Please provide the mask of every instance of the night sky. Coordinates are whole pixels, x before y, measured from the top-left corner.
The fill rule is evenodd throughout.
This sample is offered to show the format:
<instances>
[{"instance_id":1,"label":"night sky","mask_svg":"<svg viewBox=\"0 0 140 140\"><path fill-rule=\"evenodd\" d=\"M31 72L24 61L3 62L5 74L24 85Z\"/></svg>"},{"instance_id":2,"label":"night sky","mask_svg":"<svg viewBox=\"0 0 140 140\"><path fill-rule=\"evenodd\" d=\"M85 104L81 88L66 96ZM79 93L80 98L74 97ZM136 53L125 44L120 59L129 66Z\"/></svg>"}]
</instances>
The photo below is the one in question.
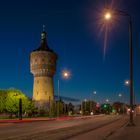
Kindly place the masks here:
<instances>
[{"instance_id":1,"label":"night sky","mask_svg":"<svg viewBox=\"0 0 140 140\"><path fill-rule=\"evenodd\" d=\"M57 71L54 77L55 93L57 95L57 79L60 79L60 94L63 96L72 97L80 99L88 99L90 98L95 99L100 102L104 102L107 98L112 102L117 100L124 100L125 102L129 102L129 87L124 86L124 80L129 79L129 48L128 23L126 17L120 17L113 21L110 25L105 56L104 55L104 37L105 33L100 19L102 11L104 7L104 0L29 0L9 0L0 2L0 89L15 88L22 90L28 97L32 97L33 76L30 72L29 65L29 56L30 52L38 47L40 42L40 35L42 31L42 25L45 24L46 26L47 39L49 47L57 53L59 58L57 62ZM140 13L140 0L135 0L131 1L125 0L116 0L112 1L108 1L112 8L128 11L133 16L133 31L134 79L134 92L136 97L136 101L140 103ZM63 69L67 69L71 71L71 78L67 80L62 79L61 72ZM123 98L119 99L118 94L123 93ZM93 96L93 91L97 91L97 95Z\"/></svg>"}]
</instances>

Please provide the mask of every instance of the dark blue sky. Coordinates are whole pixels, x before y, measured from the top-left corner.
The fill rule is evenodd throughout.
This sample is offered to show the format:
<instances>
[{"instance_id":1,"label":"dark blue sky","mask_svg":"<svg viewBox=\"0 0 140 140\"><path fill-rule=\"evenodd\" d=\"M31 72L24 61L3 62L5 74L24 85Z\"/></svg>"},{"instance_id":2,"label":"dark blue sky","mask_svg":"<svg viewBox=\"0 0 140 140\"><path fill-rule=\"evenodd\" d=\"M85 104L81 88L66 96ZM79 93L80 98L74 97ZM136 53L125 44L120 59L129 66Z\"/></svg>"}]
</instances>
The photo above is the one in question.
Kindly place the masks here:
<instances>
[{"instance_id":1,"label":"dark blue sky","mask_svg":"<svg viewBox=\"0 0 140 140\"><path fill-rule=\"evenodd\" d=\"M42 25L46 24L47 40L50 48L54 50L58 54L59 58L57 64L57 71L54 78L55 94L57 93L57 79L60 78L60 94L64 96L72 97L80 99L89 98L94 98L92 94L95 89L97 91L96 100L103 101L107 98L112 101L119 100L118 95L120 92L125 95L123 100L128 101L129 93L128 87L124 86L124 80L129 78L129 55L128 32L127 18L121 18L112 23L109 33L105 59L104 58L104 31L100 32L101 28L102 28L99 23L99 16L104 6L104 0L37 0L36 1L30 0L20 0L22 1L16 0L10 1L2 1L0 4L0 78L0 88L8 88L12 87L17 88L25 92L27 96L32 96L33 77L30 73L29 66L29 56L30 52L38 47L40 40L40 35L42 31ZM134 90L136 95L137 101L140 101L140 43L140 17L139 13L140 11L139 7L140 3L139 0L127 1L129 0L117 0L112 1L110 0L111 7L128 11L133 17L133 24L134 28L133 37L134 59ZM69 69L72 74L71 78L68 80L63 80L60 75L61 72L64 68Z\"/></svg>"}]
</instances>

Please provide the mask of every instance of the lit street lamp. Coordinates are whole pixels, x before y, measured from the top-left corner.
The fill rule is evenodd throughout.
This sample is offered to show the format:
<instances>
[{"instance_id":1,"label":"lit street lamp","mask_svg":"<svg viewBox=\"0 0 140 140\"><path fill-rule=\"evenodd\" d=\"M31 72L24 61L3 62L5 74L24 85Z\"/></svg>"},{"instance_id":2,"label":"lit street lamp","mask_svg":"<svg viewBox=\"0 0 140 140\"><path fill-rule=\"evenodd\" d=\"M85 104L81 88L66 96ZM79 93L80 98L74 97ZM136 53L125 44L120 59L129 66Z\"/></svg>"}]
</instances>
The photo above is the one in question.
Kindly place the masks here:
<instances>
[{"instance_id":1,"label":"lit street lamp","mask_svg":"<svg viewBox=\"0 0 140 140\"><path fill-rule=\"evenodd\" d=\"M122 94L120 93L117 95L120 97L122 97Z\"/></svg>"},{"instance_id":2,"label":"lit street lamp","mask_svg":"<svg viewBox=\"0 0 140 140\"><path fill-rule=\"evenodd\" d=\"M106 102L109 103L109 99L106 99Z\"/></svg>"},{"instance_id":3,"label":"lit street lamp","mask_svg":"<svg viewBox=\"0 0 140 140\"><path fill-rule=\"evenodd\" d=\"M128 23L129 21L129 41L130 57L130 82L129 80L130 84L130 115L129 124L130 126L134 125L133 114L133 108L134 110L133 101L133 61L132 57L133 59L132 54L132 19L130 15L125 11L116 10L111 12L111 10L110 12L108 8L107 11L105 15L104 16L105 20L109 21L112 17L114 15L121 16L125 16L129 18Z\"/></svg>"},{"instance_id":4,"label":"lit street lamp","mask_svg":"<svg viewBox=\"0 0 140 140\"><path fill-rule=\"evenodd\" d=\"M129 80L125 80L125 83L124 81L125 86L129 86L130 85L130 81ZM135 92L133 90L133 105L135 105ZM132 109L132 111L133 111L133 110Z\"/></svg>"},{"instance_id":5,"label":"lit street lamp","mask_svg":"<svg viewBox=\"0 0 140 140\"><path fill-rule=\"evenodd\" d=\"M95 91L92 93L95 95L98 93Z\"/></svg>"},{"instance_id":6,"label":"lit street lamp","mask_svg":"<svg viewBox=\"0 0 140 140\"><path fill-rule=\"evenodd\" d=\"M85 113L87 109L86 105L87 103L87 99L84 99L85 109Z\"/></svg>"},{"instance_id":7,"label":"lit street lamp","mask_svg":"<svg viewBox=\"0 0 140 140\"><path fill-rule=\"evenodd\" d=\"M60 82L59 78L57 83L58 89L58 103L57 116L59 116L60 112L59 113L60 105ZM61 74L62 78L67 79L69 78L71 74L70 71L66 70L62 71L62 76Z\"/></svg>"},{"instance_id":8,"label":"lit street lamp","mask_svg":"<svg viewBox=\"0 0 140 140\"><path fill-rule=\"evenodd\" d=\"M122 102L123 106L122 104L123 112L124 115L124 110L125 106L124 108L125 103L123 102L123 98L121 97L125 97L123 95L125 94L120 93L117 95L121 98L122 98L120 102Z\"/></svg>"},{"instance_id":9,"label":"lit street lamp","mask_svg":"<svg viewBox=\"0 0 140 140\"><path fill-rule=\"evenodd\" d=\"M130 83L129 80L125 80L124 84L127 86L129 86Z\"/></svg>"},{"instance_id":10,"label":"lit street lamp","mask_svg":"<svg viewBox=\"0 0 140 140\"><path fill-rule=\"evenodd\" d=\"M105 15L105 19L108 20L112 19L111 18L111 13L109 12L108 11Z\"/></svg>"},{"instance_id":11,"label":"lit street lamp","mask_svg":"<svg viewBox=\"0 0 140 140\"><path fill-rule=\"evenodd\" d=\"M94 100L96 105L95 95L98 93L95 91L94 90L92 95L94 95L94 99L93 102ZM92 112L92 99L90 102L90 112Z\"/></svg>"}]
</instances>

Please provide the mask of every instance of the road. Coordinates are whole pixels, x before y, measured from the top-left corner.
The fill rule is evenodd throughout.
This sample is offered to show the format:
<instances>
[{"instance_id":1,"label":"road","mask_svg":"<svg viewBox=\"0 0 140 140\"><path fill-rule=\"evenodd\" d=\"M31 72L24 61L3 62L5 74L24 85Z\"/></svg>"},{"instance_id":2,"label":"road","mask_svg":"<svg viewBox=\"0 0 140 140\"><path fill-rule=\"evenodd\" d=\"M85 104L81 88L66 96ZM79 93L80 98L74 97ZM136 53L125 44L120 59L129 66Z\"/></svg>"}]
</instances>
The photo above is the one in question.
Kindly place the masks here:
<instances>
[{"instance_id":1,"label":"road","mask_svg":"<svg viewBox=\"0 0 140 140\"><path fill-rule=\"evenodd\" d=\"M110 125L114 125L111 127L109 127L109 129L116 128L113 126L121 125L124 124L127 119L127 118L123 116L104 115L102 116L94 116L90 118L82 119L67 120L55 121L42 121L38 122L18 123L8 123L0 124L0 140L60 140L64 139L71 140L78 140L78 139L82 140L88 133L89 139L87 140L90 140L90 137L97 134L97 131L95 134L95 131L102 129L100 128L104 129L101 131L98 131L99 135L102 131L105 133L108 133L104 131L104 130L108 130L106 128Z\"/></svg>"}]
</instances>

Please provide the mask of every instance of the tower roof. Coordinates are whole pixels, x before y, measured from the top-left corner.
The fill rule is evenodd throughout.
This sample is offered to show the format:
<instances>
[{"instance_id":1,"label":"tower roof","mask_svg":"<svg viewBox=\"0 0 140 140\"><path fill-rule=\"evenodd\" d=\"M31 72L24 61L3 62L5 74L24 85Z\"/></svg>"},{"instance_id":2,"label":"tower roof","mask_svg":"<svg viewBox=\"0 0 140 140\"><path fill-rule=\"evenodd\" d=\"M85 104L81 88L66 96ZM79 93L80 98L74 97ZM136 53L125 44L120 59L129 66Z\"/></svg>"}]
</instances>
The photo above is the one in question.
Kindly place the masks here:
<instances>
[{"instance_id":1,"label":"tower roof","mask_svg":"<svg viewBox=\"0 0 140 140\"><path fill-rule=\"evenodd\" d=\"M53 52L53 50L51 50L48 46L48 44L46 38L46 32L44 30L41 34L41 40L38 48L35 50L33 51L48 51Z\"/></svg>"}]
</instances>

